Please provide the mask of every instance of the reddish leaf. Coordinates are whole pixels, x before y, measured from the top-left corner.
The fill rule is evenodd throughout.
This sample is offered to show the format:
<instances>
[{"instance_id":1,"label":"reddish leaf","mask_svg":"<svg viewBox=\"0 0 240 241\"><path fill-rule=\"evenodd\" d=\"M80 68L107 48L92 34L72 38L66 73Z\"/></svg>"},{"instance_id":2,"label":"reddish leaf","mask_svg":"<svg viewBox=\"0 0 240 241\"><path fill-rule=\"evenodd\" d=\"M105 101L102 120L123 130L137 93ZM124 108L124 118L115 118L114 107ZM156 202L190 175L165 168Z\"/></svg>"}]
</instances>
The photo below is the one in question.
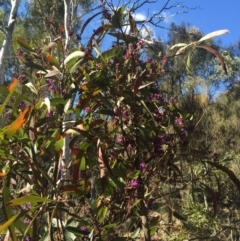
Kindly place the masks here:
<instances>
[{"instance_id":1,"label":"reddish leaf","mask_svg":"<svg viewBox=\"0 0 240 241\"><path fill-rule=\"evenodd\" d=\"M15 77L8 87L9 92L11 93L15 90L18 83L18 79L16 78Z\"/></svg>"},{"instance_id":2,"label":"reddish leaf","mask_svg":"<svg viewBox=\"0 0 240 241\"><path fill-rule=\"evenodd\" d=\"M103 12L101 11L97 13L92 16L88 19L86 21L83 25L80 32L80 36L81 36L86 27L92 20L94 18Z\"/></svg>"},{"instance_id":3,"label":"reddish leaf","mask_svg":"<svg viewBox=\"0 0 240 241\"><path fill-rule=\"evenodd\" d=\"M80 163L80 159L76 159L73 164L73 177L72 181L73 185L77 185L77 184L79 177Z\"/></svg>"},{"instance_id":4,"label":"reddish leaf","mask_svg":"<svg viewBox=\"0 0 240 241\"><path fill-rule=\"evenodd\" d=\"M228 75L227 69L223 58L220 54L219 52L212 48L208 46L198 46L196 47L205 49L215 55L219 60L222 66L223 70L224 70L226 75Z\"/></svg>"},{"instance_id":5,"label":"reddish leaf","mask_svg":"<svg viewBox=\"0 0 240 241\"><path fill-rule=\"evenodd\" d=\"M3 133L8 137L9 137L15 134L21 127L25 122L26 121L31 110L31 106L27 107L23 112L22 111L19 117L10 125L3 128Z\"/></svg>"},{"instance_id":6,"label":"reddish leaf","mask_svg":"<svg viewBox=\"0 0 240 241\"><path fill-rule=\"evenodd\" d=\"M232 171L228 168L227 167L220 164L208 161L207 163L208 163L213 166L217 168L217 169L222 171L228 175L228 176L231 180L236 186L240 194L240 181L236 176L233 171Z\"/></svg>"},{"instance_id":7,"label":"reddish leaf","mask_svg":"<svg viewBox=\"0 0 240 241\"><path fill-rule=\"evenodd\" d=\"M139 88L142 84L142 80L140 77L136 79L134 85L134 97L136 95L139 89Z\"/></svg>"},{"instance_id":8,"label":"reddish leaf","mask_svg":"<svg viewBox=\"0 0 240 241\"><path fill-rule=\"evenodd\" d=\"M0 177L3 177L7 175L8 174L4 172L0 172Z\"/></svg>"}]
</instances>

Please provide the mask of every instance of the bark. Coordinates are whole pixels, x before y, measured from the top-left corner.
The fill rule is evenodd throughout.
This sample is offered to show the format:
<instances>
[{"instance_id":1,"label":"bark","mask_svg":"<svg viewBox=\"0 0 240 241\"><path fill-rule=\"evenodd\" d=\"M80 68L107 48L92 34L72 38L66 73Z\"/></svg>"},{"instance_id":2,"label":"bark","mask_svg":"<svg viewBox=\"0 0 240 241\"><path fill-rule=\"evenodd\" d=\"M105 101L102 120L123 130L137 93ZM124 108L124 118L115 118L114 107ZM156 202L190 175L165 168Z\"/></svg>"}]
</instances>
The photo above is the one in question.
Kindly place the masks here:
<instances>
[{"instance_id":1,"label":"bark","mask_svg":"<svg viewBox=\"0 0 240 241\"><path fill-rule=\"evenodd\" d=\"M20 0L11 0L11 9L8 24L6 27L6 31L5 38L3 42L2 47L0 53L0 84L3 84L5 80L4 76L5 74L5 68L6 64L5 59L9 54L9 52L11 44L12 36L16 19L18 9L20 2Z\"/></svg>"}]
</instances>

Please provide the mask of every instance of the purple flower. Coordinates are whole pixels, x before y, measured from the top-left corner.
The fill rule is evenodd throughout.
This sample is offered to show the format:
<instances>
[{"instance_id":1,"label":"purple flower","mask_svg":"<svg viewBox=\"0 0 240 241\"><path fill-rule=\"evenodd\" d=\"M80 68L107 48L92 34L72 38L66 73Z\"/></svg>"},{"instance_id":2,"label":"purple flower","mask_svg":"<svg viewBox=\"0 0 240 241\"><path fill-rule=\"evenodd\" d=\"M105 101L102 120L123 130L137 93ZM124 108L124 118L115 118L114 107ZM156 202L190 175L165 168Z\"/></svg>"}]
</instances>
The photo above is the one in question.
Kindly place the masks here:
<instances>
[{"instance_id":1,"label":"purple flower","mask_svg":"<svg viewBox=\"0 0 240 241\"><path fill-rule=\"evenodd\" d=\"M71 37L73 36L73 31L72 30L68 30L68 36Z\"/></svg>"},{"instance_id":2,"label":"purple flower","mask_svg":"<svg viewBox=\"0 0 240 241\"><path fill-rule=\"evenodd\" d=\"M122 113L124 117L128 117L129 115L129 111L128 110L124 110Z\"/></svg>"},{"instance_id":3,"label":"purple flower","mask_svg":"<svg viewBox=\"0 0 240 241\"><path fill-rule=\"evenodd\" d=\"M186 132L183 130L181 130L179 134L180 138L182 139L186 138Z\"/></svg>"},{"instance_id":4,"label":"purple flower","mask_svg":"<svg viewBox=\"0 0 240 241\"><path fill-rule=\"evenodd\" d=\"M139 169L143 171L149 171L149 167L143 162L142 161L139 165Z\"/></svg>"},{"instance_id":5,"label":"purple flower","mask_svg":"<svg viewBox=\"0 0 240 241\"><path fill-rule=\"evenodd\" d=\"M178 117L175 117L175 119L174 124L179 127L180 127L180 128L184 126L183 119Z\"/></svg>"},{"instance_id":6,"label":"purple flower","mask_svg":"<svg viewBox=\"0 0 240 241\"><path fill-rule=\"evenodd\" d=\"M18 109L22 109L21 110L25 109L26 105L27 104L23 101L20 101L18 105Z\"/></svg>"},{"instance_id":7,"label":"purple flower","mask_svg":"<svg viewBox=\"0 0 240 241\"><path fill-rule=\"evenodd\" d=\"M137 180L131 180L130 185L131 187L135 188L139 186L139 181Z\"/></svg>"},{"instance_id":8,"label":"purple flower","mask_svg":"<svg viewBox=\"0 0 240 241\"><path fill-rule=\"evenodd\" d=\"M82 231L88 231L86 226L81 226L80 229Z\"/></svg>"},{"instance_id":9,"label":"purple flower","mask_svg":"<svg viewBox=\"0 0 240 241\"><path fill-rule=\"evenodd\" d=\"M123 142L123 137L124 136L120 135L117 140L120 144L121 143Z\"/></svg>"},{"instance_id":10,"label":"purple flower","mask_svg":"<svg viewBox=\"0 0 240 241\"><path fill-rule=\"evenodd\" d=\"M49 91L53 91L57 89L57 88L54 83L54 80L50 78L47 78L46 81L48 84L48 89Z\"/></svg>"},{"instance_id":11,"label":"purple flower","mask_svg":"<svg viewBox=\"0 0 240 241\"><path fill-rule=\"evenodd\" d=\"M54 83L53 79L49 78L47 78L46 81L49 85L52 85Z\"/></svg>"},{"instance_id":12,"label":"purple flower","mask_svg":"<svg viewBox=\"0 0 240 241\"><path fill-rule=\"evenodd\" d=\"M30 221L29 219L26 219L22 222L25 222L23 223L27 225L31 222Z\"/></svg>"},{"instance_id":13,"label":"purple flower","mask_svg":"<svg viewBox=\"0 0 240 241\"><path fill-rule=\"evenodd\" d=\"M18 79L20 82L21 83L22 83L26 80L26 76L24 75L20 75L19 74Z\"/></svg>"},{"instance_id":14,"label":"purple flower","mask_svg":"<svg viewBox=\"0 0 240 241\"><path fill-rule=\"evenodd\" d=\"M47 112L45 117L51 117L53 115L52 111L48 112Z\"/></svg>"},{"instance_id":15,"label":"purple flower","mask_svg":"<svg viewBox=\"0 0 240 241\"><path fill-rule=\"evenodd\" d=\"M147 63L149 63L153 61L154 60L150 57L149 57L144 61Z\"/></svg>"},{"instance_id":16,"label":"purple flower","mask_svg":"<svg viewBox=\"0 0 240 241\"><path fill-rule=\"evenodd\" d=\"M92 109L90 107L86 107L85 110L86 114L87 113Z\"/></svg>"},{"instance_id":17,"label":"purple flower","mask_svg":"<svg viewBox=\"0 0 240 241\"><path fill-rule=\"evenodd\" d=\"M49 85L48 89L49 91L53 91L57 89L55 85Z\"/></svg>"},{"instance_id":18,"label":"purple flower","mask_svg":"<svg viewBox=\"0 0 240 241\"><path fill-rule=\"evenodd\" d=\"M114 160L116 157L116 153L112 152L110 154L110 160Z\"/></svg>"},{"instance_id":19,"label":"purple flower","mask_svg":"<svg viewBox=\"0 0 240 241\"><path fill-rule=\"evenodd\" d=\"M23 55L23 51L21 49L17 49L17 55L18 57L22 57Z\"/></svg>"},{"instance_id":20,"label":"purple flower","mask_svg":"<svg viewBox=\"0 0 240 241\"><path fill-rule=\"evenodd\" d=\"M139 48L142 48L144 44L144 43L141 39L137 44Z\"/></svg>"},{"instance_id":21,"label":"purple flower","mask_svg":"<svg viewBox=\"0 0 240 241\"><path fill-rule=\"evenodd\" d=\"M25 207L26 210L30 210L31 208L31 204L29 203L27 203Z\"/></svg>"},{"instance_id":22,"label":"purple flower","mask_svg":"<svg viewBox=\"0 0 240 241\"><path fill-rule=\"evenodd\" d=\"M25 239L25 241L31 241L31 238L27 236Z\"/></svg>"}]
</instances>

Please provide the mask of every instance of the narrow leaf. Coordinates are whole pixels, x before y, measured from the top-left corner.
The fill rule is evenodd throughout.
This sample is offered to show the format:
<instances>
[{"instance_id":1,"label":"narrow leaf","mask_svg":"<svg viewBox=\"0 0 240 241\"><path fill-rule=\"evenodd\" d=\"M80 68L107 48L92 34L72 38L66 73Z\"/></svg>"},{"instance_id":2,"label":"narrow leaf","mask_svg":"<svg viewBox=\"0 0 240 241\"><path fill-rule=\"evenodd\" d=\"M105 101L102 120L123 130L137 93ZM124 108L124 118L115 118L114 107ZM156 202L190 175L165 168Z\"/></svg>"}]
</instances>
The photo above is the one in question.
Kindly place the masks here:
<instances>
[{"instance_id":1,"label":"narrow leaf","mask_svg":"<svg viewBox=\"0 0 240 241\"><path fill-rule=\"evenodd\" d=\"M6 106L10 100L10 99L13 94L13 93L17 86L18 80L19 79L14 78L10 85L8 86L7 90L8 90L7 92L8 94L4 101L2 105L0 105L0 114L1 116Z\"/></svg>"},{"instance_id":2,"label":"narrow leaf","mask_svg":"<svg viewBox=\"0 0 240 241\"><path fill-rule=\"evenodd\" d=\"M188 75L192 75L191 66L191 52L188 56L187 60L186 69Z\"/></svg>"},{"instance_id":3,"label":"narrow leaf","mask_svg":"<svg viewBox=\"0 0 240 241\"><path fill-rule=\"evenodd\" d=\"M6 220L10 221L6 225L1 228L5 229L7 225L8 228L9 226L9 232L10 230L11 238L14 240L12 241L17 241L17 238L15 232L14 226L12 224L17 218L19 216L14 217L10 208L6 206L6 204L9 200L10 194L10 175L7 175L7 176L4 181L2 195L3 209L5 216Z\"/></svg>"},{"instance_id":4,"label":"narrow leaf","mask_svg":"<svg viewBox=\"0 0 240 241\"><path fill-rule=\"evenodd\" d=\"M234 172L225 166L222 165L217 163L208 161L207 163L208 163L213 166L217 168L217 169L222 171L228 175L228 176L231 180L236 186L240 194L240 181L234 173Z\"/></svg>"},{"instance_id":5,"label":"narrow leaf","mask_svg":"<svg viewBox=\"0 0 240 241\"><path fill-rule=\"evenodd\" d=\"M229 33L229 30L225 29L224 30L220 30L212 32L206 35L196 42L198 43L202 42L202 41L216 37L222 35Z\"/></svg>"},{"instance_id":6,"label":"narrow leaf","mask_svg":"<svg viewBox=\"0 0 240 241\"><path fill-rule=\"evenodd\" d=\"M32 92L36 94L38 94L37 90L34 85L30 82L27 82L29 83L25 84L31 91Z\"/></svg>"},{"instance_id":7,"label":"narrow leaf","mask_svg":"<svg viewBox=\"0 0 240 241\"><path fill-rule=\"evenodd\" d=\"M141 86L142 82L142 78L140 77L139 77L135 80L133 93L135 97L135 95L136 95L138 91L140 86Z\"/></svg>"},{"instance_id":8,"label":"narrow leaf","mask_svg":"<svg viewBox=\"0 0 240 241\"><path fill-rule=\"evenodd\" d=\"M1 225L0 226L0 232L4 231L4 230L10 226L20 215L20 213L17 214L13 216L9 219L6 221L8 222L6 222Z\"/></svg>"},{"instance_id":9,"label":"narrow leaf","mask_svg":"<svg viewBox=\"0 0 240 241\"><path fill-rule=\"evenodd\" d=\"M183 47L187 45L186 43L179 43L174 45L169 49L171 50L175 49L173 48Z\"/></svg>"},{"instance_id":10,"label":"narrow leaf","mask_svg":"<svg viewBox=\"0 0 240 241\"><path fill-rule=\"evenodd\" d=\"M205 49L213 54L218 58L221 65L226 75L228 75L227 69L223 58L219 52L212 48L208 46L198 46L196 47Z\"/></svg>"},{"instance_id":11,"label":"narrow leaf","mask_svg":"<svg viewBox=\"0 0 240 241\"><path fill-rule=\"evenodd\" d=\"M31 110L31 106L27 107L13 123L3 128L3 132L8 138L15 134L22 126L25 122L26 121Z\"/></svg>"},{"instance_id":12,"label":"narrow leaf","mask_svg":"<svg viewBox=\"0 0 240 241\"><path fill-rule=\"evenodd\" d=\"M29 51L33 51L32 47L23 39L19 37L16 38L18 44L24 48Z\"/></svg>"},{"instance_id":13,"label":"narrow leaf","mask_svg":"<svg viewBox=\"0 0 240 241\"><path fill-rule=\"evenodd\" d=\"M6 205L9 207L17 206L20 205L28 203L34 204L35 203L41 203L52 202L53 200L45 198L43 198L39 196L31 195L27 195L29 196L25 196L20 198L14 199L7 203Z\"/></svg>"},{"instance_id":14,"label":"narrow leaf","mask_svg":"<svg viewBox=\"0 0 240 241\"><path fill-rule=\"evenodd\" d=\"M187 45L182 47L177 51L175 55L179 55L184 52L188 49L195 46L196 44L196 42L192 42L194 43L191 43Z\"/></svg>"},{"instance_id":15,"label":"narrow leaf","mask_svg":"<svg viewBox=\"0 0 240 241\"><path fill-rule=\"evenodd\" d=\"M138 228L132 233L131 238L134 239L138 237L140 232L140 228Z\"/></svg>"},{"instance_id":16,"label":"narrow leaf","mask_svg":"<svg viewBox=\"0 0 240 241\"><path fill-rule=\"evenodd\" d=\"M115 10L113 16L112 14L111 22L113 27L116 28L121 28L123 24L123 20L124 6L121 6L123 7L119 7L116 11Z\"/></svg>"},{"instance_id":17,"label":"narrow leaf","mask_svg":"<svg viewBox=\"0 0 240 241\"><path fill-rule=\"evenodd\" d=\"M97 13L92 16L86 20L82 27L80 32L80 36L81 36L87 25L97 16L103 13L101 12L103 11L101 11Z\"/></svg>"},{"instance_id":18,"label":"narrow leaf","mask_svg":"<svg viewBox=\"0 0 240 241\"><path fill-rule=\"evenodd\" d=\"M67 57L64 61L64 65L65 65L71 60L74 58L83 58L85 55L86 54L82 51L78 51L80 50L76 51L72 53L68 56Z\"/></svg>"},{"instance_id":19,"label":"narrow leaf","mask_svg":"<svg viewBox=\"0 0 240 241\"><path fill-rule=\"evenodd\" d=\"M137 33L138 32L135 20L134 19L130 13L129 14L129 18L130 28L130 32L135 33Z\"/></svg>"},{"instance_id":20,"label":"narrow leaf","mask_svg":"<svg viewBox=\"0 0 240 241\"><path fill-rule=\"evenodd\" d=\"M55 151L59 152L63 147L64 143L64 140L62 136L60 136L60 138L54 143L54 147Z\"/></svg>"}]
</instances>

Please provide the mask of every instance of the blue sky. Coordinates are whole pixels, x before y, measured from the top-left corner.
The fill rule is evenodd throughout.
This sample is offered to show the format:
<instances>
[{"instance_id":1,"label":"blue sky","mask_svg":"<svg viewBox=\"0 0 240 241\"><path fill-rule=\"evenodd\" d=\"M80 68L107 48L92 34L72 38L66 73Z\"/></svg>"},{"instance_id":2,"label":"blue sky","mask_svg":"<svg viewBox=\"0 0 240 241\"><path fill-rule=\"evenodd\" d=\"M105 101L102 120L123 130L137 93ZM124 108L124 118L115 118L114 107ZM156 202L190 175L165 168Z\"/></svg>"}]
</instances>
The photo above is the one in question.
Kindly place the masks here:
<instances>
[{"instance_id":1,"label":"blue sky","mask_svg":"<svg viewBox=\"0 0 240 241\"><path fill-rule=\"evenodd\" d=\"M177 3L181 5L187 6L189 9L179 7L164 11L163 15L167 17L173 15L177 12L188 11L188 13L174 15L172 18L167 19L162 22L162 26L167 28L171 22L178 24L184 22L196 27L202 32L206 34L218 30L223 29L227 29L231 32L229 34L221 36L214 39L221 40L223 45L233 44L240 39L239 16L240 18L240 0L234 0L230 1L224 0L183 0L178 2L174 0L171 0L169 5L173 5ZM146 4L140 9L137 12L136 18L142 20L147 17L147 13L150 17L154 12L159 11L166 2L166 0L158 0L157 3L150 4ZM97 28L101 23L101 19L95 19L85 31L85 37L88 38L92 34L92 30ZM153 28L156 37L160 37L163 41L167 40L168 31L163 30L149 25L149 27ZM134 0L130 1L124 0L113 0L116 7L120 1L120 7L123 2L129 2L133 3ZM195 7L196 9L190 9ZM141 2L144 0L140 0Z\"/></svg>"},{"instance_id":2,"label":"blue sky","mask_svg":"<svg viewBox=\"0 0 240 241\"><path fill-rule=\"evenodd\" d=\"M229 34L219 37L223 44L235 43L236 41L240 40L240 30L239 26L240 10L240 1L238 0L226 1L228 0L184 0L180 3L189 7L193 7L200 6L195 10L190 10L187 14L179 15L173 18L173 21L182 22L182 21L189 22L190 24L195 26L205 33L208 33L216 30L223 29L227 29L231 32Z\"/></svg>"}]
</instances>

